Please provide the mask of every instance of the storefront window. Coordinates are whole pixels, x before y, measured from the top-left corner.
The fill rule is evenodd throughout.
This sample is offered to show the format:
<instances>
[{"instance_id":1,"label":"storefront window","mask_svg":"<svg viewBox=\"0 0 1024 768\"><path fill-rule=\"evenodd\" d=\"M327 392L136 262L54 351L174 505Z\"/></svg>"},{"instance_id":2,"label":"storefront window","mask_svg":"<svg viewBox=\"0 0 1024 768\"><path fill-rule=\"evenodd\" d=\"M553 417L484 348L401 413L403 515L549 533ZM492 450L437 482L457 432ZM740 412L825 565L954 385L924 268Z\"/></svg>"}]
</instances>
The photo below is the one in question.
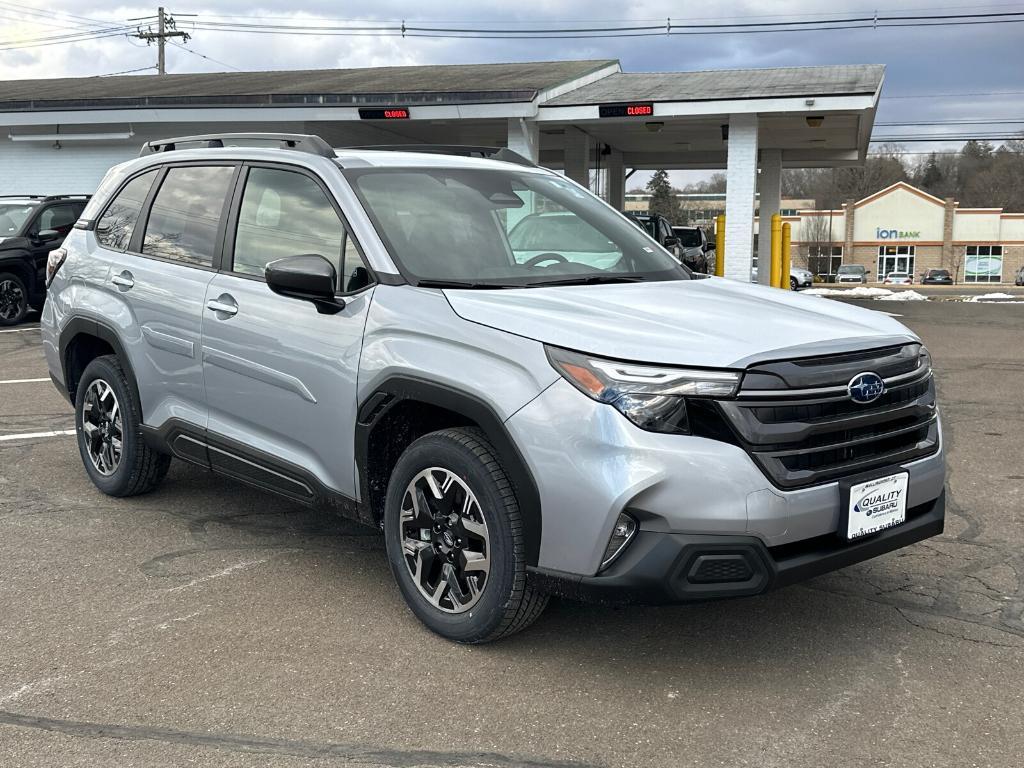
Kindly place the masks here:
<instances>
[{"instance_id":1,"label":"storefront window","mask_svg":"<svg viewBox=\"0 0 1024 768\"><path fill-rule=\"evenodd\" d=\"M834 282L836 274L843 261L843 246L829 245L809 245L808 250L808 269L812 274L822 277L825 282Z\"/></svg>"},{"instance_id":2,"label":"storefront window","mask_svg":"<svg viewBox=\"0 0 1024 768\"><path fill-rule=\"evenodd\" d=\"M877 280L882 281L889 273L898 272L914 275L915 270L916 246L910 245L879 245L878 255Z\"/></svg>"},{"instance_id":3,"label":"storefront window","mask_svg":"<svg viewBox=\"0 0 1024 768\"><path fill-rule=\"evenodd\" d=\"M998 283L1002 281L1002 264L1003 250L1002 246L987 246L966 246L964 265L964 281L968 283Z\"/></svg>"}]
</instances>

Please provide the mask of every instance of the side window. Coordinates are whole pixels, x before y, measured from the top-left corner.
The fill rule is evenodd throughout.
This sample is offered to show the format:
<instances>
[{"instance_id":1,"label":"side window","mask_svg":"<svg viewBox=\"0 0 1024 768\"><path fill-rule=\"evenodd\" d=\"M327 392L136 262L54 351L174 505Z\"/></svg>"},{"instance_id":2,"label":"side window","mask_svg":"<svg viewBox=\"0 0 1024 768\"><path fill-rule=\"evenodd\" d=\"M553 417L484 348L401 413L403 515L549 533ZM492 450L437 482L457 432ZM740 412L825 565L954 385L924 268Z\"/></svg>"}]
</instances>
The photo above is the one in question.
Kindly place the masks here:
<instances>
[{"instance_id":1,"label":"side window","mask_svg":"<svg viewBox=\"0 0 1024 768\"><path fill-rule=\"evenodd\" d=\"M63 203L52 205L43 210L31 229L30 234L36 235L41 231L52 229L58 231L62 236L66 236L78 219L82 206L71 203Z\"/></svg>"},{"instance_id":2,"label":"side window","mask_svg":"<svg viewBox=\"0 0 1024 768\"><path fill-rule=\"evenodd\" d=\"M339 276L339 290L346 292L368 285L369 275L357 245L347 233L342 221L321 187L305 174L285 170L253 167L249 172L242 198L235 241L232 270L238 273L262 277L267 263L295 255L316 254L328 259L335 267Z\"/></svg>"},{"instance_id":3,"label":"side window","mask_svg":"<svg viewBox=\"0 0 1024 768\"><path fill-rule=\"evenodd\" d=\"M169 169L154 200L147 224L142 250L143 254L193 265L211 267L216 247L216 237L227 194L235 169L230 166L182 166Z\"/></svg>"},{"instance_id":4,"label":"side window","mask_svg":"<svg viewBox=\"0 0 1024 768\"><path fill-rule=\"evenodd\" d=\"M125 251L129 244L144 201L157 174L157 170L152 170L131 180L114 199L97 222L96 229L97 241L103 246L112 250Z\"/></svg>"},{"instance_id":5,"label":"side window","mask_svg":"<svg viewBox=\"0 0 1024 768\"><path fill-rule=\"evenodd\" d=\"M355 240L346 232L342 258L342 268L339 273L340 279L340 290L345 293L350 293L361 289L367 286L372 282L369 271L364 258Z\"/></svg>"}]
</instances>

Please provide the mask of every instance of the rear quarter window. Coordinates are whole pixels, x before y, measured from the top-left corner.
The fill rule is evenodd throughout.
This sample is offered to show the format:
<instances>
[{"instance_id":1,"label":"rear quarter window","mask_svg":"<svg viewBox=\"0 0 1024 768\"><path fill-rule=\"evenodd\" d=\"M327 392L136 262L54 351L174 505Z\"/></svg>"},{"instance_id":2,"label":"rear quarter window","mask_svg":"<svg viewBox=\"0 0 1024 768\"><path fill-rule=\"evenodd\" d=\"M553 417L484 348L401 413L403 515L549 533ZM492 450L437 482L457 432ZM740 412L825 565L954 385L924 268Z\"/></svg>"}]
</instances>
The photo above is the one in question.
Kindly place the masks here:
<instances>
[{"instance_id":1,"label":"rear quarter window","mask_svg":"<svg viewBox=\"0 0 1024 768\"><path fill-rule=\"evenodd\" d=\"M100 245L111 250L124 251L128 248L144 202L158 171L154 169L130 180L113 199L98 221L96 227L96 238Z\"/></svg>"}]
</instances>

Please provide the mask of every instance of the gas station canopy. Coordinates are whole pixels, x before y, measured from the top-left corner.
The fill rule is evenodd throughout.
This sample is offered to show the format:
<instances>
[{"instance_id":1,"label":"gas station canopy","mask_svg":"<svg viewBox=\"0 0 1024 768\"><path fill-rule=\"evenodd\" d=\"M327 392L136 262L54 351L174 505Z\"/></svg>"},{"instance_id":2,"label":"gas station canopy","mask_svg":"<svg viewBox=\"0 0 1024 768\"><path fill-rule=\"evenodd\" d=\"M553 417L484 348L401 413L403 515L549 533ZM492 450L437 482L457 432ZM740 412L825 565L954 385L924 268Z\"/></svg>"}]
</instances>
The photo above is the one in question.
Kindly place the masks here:
<instances>
[{"instance_id":1,"label":"gas station canopy","mask_svg":"<svg viewBox=\"0 0 1024 768\"><path fill-rule=\"evenodd\" d=\"M38 189L42 179L62 178L78 192L94 189L106 167L133 156L141 142L176 134L248 131L316 132L335 146L426 143L506 146L587 186L595 182L611 204L622 209L628 169L727 169L727 276L745 279L750 267L755 189L760 191L761 214L777 212L782 167L834 167L864 162L885 72L882 66L862 65L690 72L624 73L616 60L441 65L359 69L97 77L0 82L0 123L8 130L0 142L0 193L53 193L53 189Z\"/></svg>"}]
</instances>

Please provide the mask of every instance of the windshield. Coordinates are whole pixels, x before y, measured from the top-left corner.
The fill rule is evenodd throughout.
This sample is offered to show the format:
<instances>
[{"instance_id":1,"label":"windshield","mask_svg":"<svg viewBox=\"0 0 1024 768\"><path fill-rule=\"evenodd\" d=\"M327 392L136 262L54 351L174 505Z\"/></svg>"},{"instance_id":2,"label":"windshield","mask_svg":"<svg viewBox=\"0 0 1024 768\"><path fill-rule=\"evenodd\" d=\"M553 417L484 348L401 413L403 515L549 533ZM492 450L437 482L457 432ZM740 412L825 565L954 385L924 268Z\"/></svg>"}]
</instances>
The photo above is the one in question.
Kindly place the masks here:
<instances>
[{"instance_id":1,"label":"windshield","mask_svg":"<svg viewBox=\"0 0 1024 768\"><path fill-rule=\"evenodd\" d=\"M0 237L11 236L16 235L26 220L35 208L36 203L14 202L0 202Z\"/></svg>"},{"instance_id":2,"label":"windshield","mask_svg":"<svg viewBox=\"0 0 1024 768\"><path fill-rule=\"evenodd\" d=\"M679 239L681 245L686 248L698 247L702 245L700 234L698 230L690 228L674 227L673 230L674 235Z\"/></svg>"},{"instance_id":3,"label":"windshield","mask_svg":"<svg viewBox=\"0 0 1024 768\"><path fill-rule=\"evenodd\" d=\"M864 269L862 266L851 265L847 266L840 266L838 270L838 274L860 273L864 271Z\"/></svg>"},{"instance_id":4,"label":"windshield","mask_svg":"<svg viewBox=\"0 0 1024 768\"><path fill-rule=\"evenodd\" d=\"M457 283L464 287L523 287L556 284L688 279L690 273L622 216L570 182L552 174L514 170L433 168L347 169L346 174L381 237L406 277L419 283Z\"/></svg>"}]
</instances>

